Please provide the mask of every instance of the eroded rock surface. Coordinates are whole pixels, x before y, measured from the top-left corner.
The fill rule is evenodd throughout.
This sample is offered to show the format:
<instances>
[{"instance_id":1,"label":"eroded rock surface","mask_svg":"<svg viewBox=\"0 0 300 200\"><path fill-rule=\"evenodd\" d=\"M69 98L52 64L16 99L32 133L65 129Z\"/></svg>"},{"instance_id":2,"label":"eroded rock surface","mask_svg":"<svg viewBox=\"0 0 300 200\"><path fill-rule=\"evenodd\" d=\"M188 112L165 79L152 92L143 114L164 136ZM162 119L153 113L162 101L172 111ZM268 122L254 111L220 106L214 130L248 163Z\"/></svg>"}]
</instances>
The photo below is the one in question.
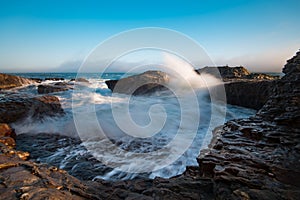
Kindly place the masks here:
<instances>
[{"instance_id":1,"label":"eroded rock surface","mask_svg":"<svg viewBox=\"0 0 300 200\"><path fill-rule=\"evenodd\" d=\"M289 60L283 71L286 75L281 79L276 82L271 95L267 102L255 117L249 119L235 120L229 122L215 130L213 134L213 139L210 145L210 149L203 150L198 158L200 172L203 177L210 177L214 180L216 193L221 195L225 198L231 198L238 196L248 199L300 199L300 134L299 117L300 113L299 106L299 95L300 55L298 51L296 56Z\"/></svg>"}]
</instances>

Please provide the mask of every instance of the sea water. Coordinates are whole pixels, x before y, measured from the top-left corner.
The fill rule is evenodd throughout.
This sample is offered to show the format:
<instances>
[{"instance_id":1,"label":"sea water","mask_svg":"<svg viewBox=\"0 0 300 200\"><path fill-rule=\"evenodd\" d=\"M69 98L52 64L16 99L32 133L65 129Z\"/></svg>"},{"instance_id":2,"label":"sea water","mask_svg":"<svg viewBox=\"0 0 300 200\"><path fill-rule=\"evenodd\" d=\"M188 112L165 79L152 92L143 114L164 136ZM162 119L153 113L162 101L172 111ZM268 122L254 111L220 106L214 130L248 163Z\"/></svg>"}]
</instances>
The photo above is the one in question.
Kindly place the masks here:
<instances>
[{"instance_id":1,"label":"sea water","mask_svg":"<svg viewBox=\"0 0 300 200\"><path fill-rule=\"evenodd\" d=\"M104 82L108 80L117 80L125 75L121 73L107 73L103 74L87 73L80 76L87 79L90 83L81 83L72 90L64 91L51 94L58 97L65 112L65 116L49 117L39 121L30 118L12 125L19 137L19 149L30 151L32 156L36 161L53 165L66 170L71 174L83 179L104 179L109 180L130 179L138 177L147 177L151 178L160 177L168 178L183 173L186 167L198 165L196 159L201 149L206 147L210 140L213 129L228 120L232 119L248 117L254 114L255 110L229 105L225 105L212 104L207 88L198 88L193 91L197 101L197 106L188 103L184 110L189 118L181 125L183 111L179 99L181 94L188 101L190 93L175 94L171 92L164 92L155 95L139 96L130 96L122 94L113 94ZM141 169L147 169L149 163L136 161L132 156L143 152L145 161L151 161L150 152L162 149L161 154L162 159L167 154L175 154L176 149L183 148L184 143L191 139L192 141L181 155L171 163L162 168L141 173L133 173L129 170L122 171L122 169L129 169L132 164ZM132 136L125 133L116 121L112 111L112 104L117 110L127 106L132 121L140 127L146 127L150 124L148 131L156 131L153 136L142 138ZM65 83L77 77L77 73L25 73L16 75L29 78L64 78ZM59 81L45 81L30 86L14 89L12 91L37 95L37 88L39 84L52 84ZM84 128L78 127L74 120L74 110L93 113L79 119ZM179 129L182 133L186 133L176 147L169 151L166 146L174 140ZM166 116L163 126L157 129L154 119L161 116ZM197 123L196 135L189 139L191 129ZM99 131L99 125L107 137L94 137ZM94 139L81 141L83 135L87 136L92 135ZM92 114L97 117L97 125L89 118ZM109 144L119 147L112 151L107 143L109 139ZM126 115L118 116L120 121L126 121ZM195 110L199 111L200 117L198 120ZM121 151L126 151L120 160ZM211 116L213 109L215 116ZM158 119L157 126L161 126ZM155 105L159 105L157 110Z\"/></svg>"}]
</instances>

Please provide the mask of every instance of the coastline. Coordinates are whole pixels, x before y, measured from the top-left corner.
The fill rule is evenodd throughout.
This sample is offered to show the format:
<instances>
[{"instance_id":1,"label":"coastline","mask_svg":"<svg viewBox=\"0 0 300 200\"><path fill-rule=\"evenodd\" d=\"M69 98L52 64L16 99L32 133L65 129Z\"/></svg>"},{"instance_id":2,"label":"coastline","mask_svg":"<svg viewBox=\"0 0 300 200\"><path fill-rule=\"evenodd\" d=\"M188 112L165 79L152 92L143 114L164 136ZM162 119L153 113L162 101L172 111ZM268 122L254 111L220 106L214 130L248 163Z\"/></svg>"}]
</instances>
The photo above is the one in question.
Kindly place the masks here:
<instances>
[{"instance_id":1,"label":"coastline","mask_svg":"<svg viewBox=\"0 0 300 200\"><path fill-rule=\"evenodd\" d=\"M187 168L184 174L168 179L159 178L153 179L118 181L113 183L108 181L84 182L70 176L64 171L58 169L50 168L28 161L24 161L17 153L10 153L15 146L1 145L1 180L4 187L0 188L2 193L1 198L41 198L45 196L78 199L181 199L192 199L207 198L222 199L226 198L233 199L282 199L299 199L300 176L299 139L299 108L300 52L289 61L284 69L285 76L276 81L271 95L256 116L248 119L232 120L214 130L213 137L209 149L203 150L198 157L199 166ZM12 176L13 172L19 176ZM21 180L15 177L23 177Z\"/></svg>"}]
</instances>

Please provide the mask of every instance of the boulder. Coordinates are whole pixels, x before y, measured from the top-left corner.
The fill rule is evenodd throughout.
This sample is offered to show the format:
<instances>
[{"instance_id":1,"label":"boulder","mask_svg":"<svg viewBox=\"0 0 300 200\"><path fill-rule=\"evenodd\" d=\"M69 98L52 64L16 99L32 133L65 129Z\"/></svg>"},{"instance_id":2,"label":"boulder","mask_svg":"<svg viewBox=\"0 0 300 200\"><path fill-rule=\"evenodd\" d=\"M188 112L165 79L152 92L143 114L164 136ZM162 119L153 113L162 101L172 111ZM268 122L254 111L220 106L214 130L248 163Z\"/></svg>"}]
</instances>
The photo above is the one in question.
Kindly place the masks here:
<instances>
[{"instance_id":1,"label":"boulder","mask_svg":"<svg viewBox=\"0 0 300 200\"><path fill-rule=\"evenodd\" d=\"M39 85L38 88L38 93L41 94L45 94L58 92L65 91L69 90L70 87L67 87L69 86L62 83L61 84L57 85L59 84L53 85Z\"/></svg>"},{"instance_id":2,"label":"boulder","mask_svg":"<svg viewBox=\"0 0 300 200\"><path fill-rule=\"evenodd\" d=\"M41 119L46 116L53 116L60 115L64 113L58 98L54 96L42 96L38 97L32 96L28 96L23 94L9 93L5 93L0 96L0 123L10 123L14 122L30 117L38 119Z\"/></svg>"},{"instance_id":3,"label":"boulder","mask_svg":"<svg viewBox=\"0 0 300 200\"><path fill-rule=\"evenodd\" d=\"M168 83L169 81L169 77L166 73L159 71L148 71L138 75L134 75L129 77L123 78L119 80L112 80L106 81L106 83L109 89L110 89L115 93L119 93L131 95L131 94L136 95L138 95L153 94L154 92L166 90L167 89L164 85Z\"/></svg>"},{"instance_id":4,"label":"boulder","mask_svg":"<svg viewBox=\"0 0 300 200\"><path fill-rule=\"evenodd\" d=\"M10 89L15 87L19 87L25 85L34 83L36 81L34 81L30 79L24 78L17 76L10 75L6 74L1 74L0 72L0 90L3 89Z\"/></svg>"}]
</instances>

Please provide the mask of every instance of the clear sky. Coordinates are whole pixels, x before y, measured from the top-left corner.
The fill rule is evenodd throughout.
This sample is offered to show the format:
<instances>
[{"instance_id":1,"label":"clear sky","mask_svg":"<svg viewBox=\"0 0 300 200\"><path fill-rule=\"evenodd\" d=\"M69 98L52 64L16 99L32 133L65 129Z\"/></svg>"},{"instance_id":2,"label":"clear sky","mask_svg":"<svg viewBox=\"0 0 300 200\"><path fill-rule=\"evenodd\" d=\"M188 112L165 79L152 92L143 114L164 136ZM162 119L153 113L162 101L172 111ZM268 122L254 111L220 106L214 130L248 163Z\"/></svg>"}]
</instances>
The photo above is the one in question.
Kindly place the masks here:
<instances>
[{"instance_id":1,"label":"clear sky","mask_svg":"<svg viewBox=\"0 0 300 200\"><path fill-rule=\"evenodd\" d=\"M145 0L121 1L111 0L107 1L43 0L29 0L25 1L7 0L0 0L0 72L8 72L71 71L75 69L90 51L102 41L111 36L125 30L144 27L160 27L173 29L189 36L203 46L216 65L243 65L251 71L268 71L279 72L286 60L292 56L300 47L300 0L294 0L172 0Z\"/></svg>"}]
</instances>

